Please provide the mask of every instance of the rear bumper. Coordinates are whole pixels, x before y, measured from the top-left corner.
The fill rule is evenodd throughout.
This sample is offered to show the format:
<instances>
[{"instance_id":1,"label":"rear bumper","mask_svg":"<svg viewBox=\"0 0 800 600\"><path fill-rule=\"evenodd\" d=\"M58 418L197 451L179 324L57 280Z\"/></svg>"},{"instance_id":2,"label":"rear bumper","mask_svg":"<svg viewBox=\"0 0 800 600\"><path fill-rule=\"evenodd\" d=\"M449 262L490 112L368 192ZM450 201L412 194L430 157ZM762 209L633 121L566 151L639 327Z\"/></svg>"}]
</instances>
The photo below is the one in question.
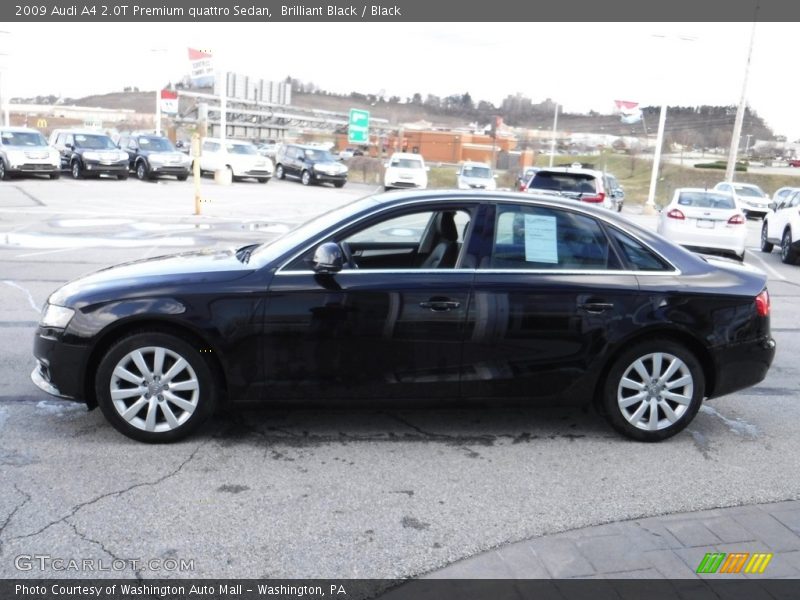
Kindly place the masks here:
<instances>
[{"instance_id":1,"label":"rear bumper","mask_svg":"<svg viewBox=\"0 0 800 600\"><path fill-rule=\"evenodd\" d=\"M745 225L737 225L735 230L726 225L712 229L683 227L671 227L667 225L659 228L659 232L673 242L681 245L696 248L724 250L731 251L741 256L745 252L747 231Z\"/></svg>"},{"instance_id":2,"label":"rear bumper","mask_svg":"<svg viewBox=\"0 0 800 600\"><path fill-rule=\"evenodd\" d=\"M756 385L765 378L775 355L776 343L771 337L766 337L759 340L729 346L717 352L715 358L717 374L715 387L710 397L717 397Z\"/></svg>"}]
</instances>

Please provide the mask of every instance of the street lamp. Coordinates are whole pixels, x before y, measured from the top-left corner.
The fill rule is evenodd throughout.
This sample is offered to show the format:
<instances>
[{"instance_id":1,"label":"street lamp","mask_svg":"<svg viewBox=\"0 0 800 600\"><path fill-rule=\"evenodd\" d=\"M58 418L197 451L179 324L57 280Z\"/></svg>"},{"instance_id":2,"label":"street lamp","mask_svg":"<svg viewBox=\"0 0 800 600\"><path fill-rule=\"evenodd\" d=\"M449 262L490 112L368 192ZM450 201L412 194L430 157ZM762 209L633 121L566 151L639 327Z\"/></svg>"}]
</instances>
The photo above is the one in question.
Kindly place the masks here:
<instances>
[{"instance_id":1,"label":"street lamp","mask_svg":"<svg viewBox=\"0 0 800 600\"><path fill-rule=\"evenodd\" d=\"M749 73L754 42L759 4L757 4L754 16L744 74L740 101L737 110L728 158L725 177L725 182L732 182L734 177L736 160L737 156L746 104L746 92Z\"/></svg>"},{"instance_id":2,"label":"street lamp","mask_svg":"<svg viewBox=\"0 0 800 600\"><path fill-rule=\"evenodd\" d=\"M157 81L155 93L156 106L155 119L155 135L161 135L161 122L162 118L161 113L161 84ZM154 58L154 70L158 75L159 69L159 62L158 57L159 55L167 52L166 48L151 48L150 51Z\"/></svg>"},{"instance_id":3,"label":"street lamp","mask_svg":"<svg viewBox=\"0 0 800 600\"><path fill-rule=\"evenodd\" d=\"M7 77L5 64L10 54L6 52L0 52L0 107L3 111L4 124L7 128L10 124L10 116L9 103L5 87ZM10 36L11 32L6 30L0 30L0 35L6 34Z\"/></svg>"}]
</instances>

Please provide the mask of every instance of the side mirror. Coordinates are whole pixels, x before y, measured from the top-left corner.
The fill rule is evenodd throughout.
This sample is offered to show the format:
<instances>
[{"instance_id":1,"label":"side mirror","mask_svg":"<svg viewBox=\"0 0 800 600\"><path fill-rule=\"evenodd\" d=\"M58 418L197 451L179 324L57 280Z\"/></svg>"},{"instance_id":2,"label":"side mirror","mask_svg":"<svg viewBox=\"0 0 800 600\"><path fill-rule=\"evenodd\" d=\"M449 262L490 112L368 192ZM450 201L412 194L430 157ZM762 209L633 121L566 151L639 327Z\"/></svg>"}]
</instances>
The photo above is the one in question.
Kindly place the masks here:
<instances>
[{"instance_id":1,"label":"side mirror","mask_svg":"<svg viewBox=\"0 0 800 600\"><path fill-rule=\"evenodd\" d=\"M73 145L69 143L65 143L64 146L67 149L73 149Z\"/></svg>"},{"instance_id":2,"label":"side mirror","mask_svg":"<svg viewBox=\"0 0 800 600\"><path fill-rule=\"evenodd\" d=\"M770 202L768 206L769 209L773 211L775 211L777 207L776 203L774 202Z\"/></svg>"},{"instance_id":3,"label":"side mirror","mask_svg":"<svg viewBox=\"0 0 800 600\"><path fill-rule=\"evenodd\" d=\"M322 274L330 274L338 272L343 268L344 260L342 250L338 244L332 242L328 242L322 244L316 248L312 261L312 269L316 272Z\"/></svg>"}]
</instances>

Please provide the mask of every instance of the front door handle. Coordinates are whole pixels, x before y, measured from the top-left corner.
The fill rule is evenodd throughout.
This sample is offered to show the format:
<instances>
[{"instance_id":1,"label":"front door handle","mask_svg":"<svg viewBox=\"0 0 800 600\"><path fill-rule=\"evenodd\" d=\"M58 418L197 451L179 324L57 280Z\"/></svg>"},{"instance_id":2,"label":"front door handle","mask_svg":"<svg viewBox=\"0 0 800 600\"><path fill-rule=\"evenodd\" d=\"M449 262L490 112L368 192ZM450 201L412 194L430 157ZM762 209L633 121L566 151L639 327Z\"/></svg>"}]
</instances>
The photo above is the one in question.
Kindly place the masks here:
<instances>
[{"instance_id":1,"label":"front door handle","mask_svg":"<svg viewBox=\"0 0 800 600\"><path fill-rule=\"evenodd\" d=\"M579 307L587 312L592 313L601 313L613 309L614 306L613 303L603 302L587 302L579 305Z\"/></svg>"},{"instance_id":2,"label":"front door handle","mask_svg":"<svg viewBox=\"0 0 800 600\"><path fill-rule=\"evenodd\" d=\"M427 301L420 302L419 307L430 309L431 311L440 312L449 311L460 307L460 302L451 300L444 298L432 298Z\"/></svg>"}]
</instances>

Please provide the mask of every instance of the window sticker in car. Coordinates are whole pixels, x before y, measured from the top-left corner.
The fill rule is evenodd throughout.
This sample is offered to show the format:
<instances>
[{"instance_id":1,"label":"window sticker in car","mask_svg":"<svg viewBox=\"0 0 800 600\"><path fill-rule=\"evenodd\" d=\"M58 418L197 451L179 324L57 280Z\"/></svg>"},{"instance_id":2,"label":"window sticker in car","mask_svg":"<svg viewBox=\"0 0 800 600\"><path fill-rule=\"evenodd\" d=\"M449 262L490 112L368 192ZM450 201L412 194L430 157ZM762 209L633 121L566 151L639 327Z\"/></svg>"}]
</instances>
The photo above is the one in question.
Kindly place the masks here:
<instances>
[{"instance_id":1,"label":"window sticker in car","mask_svg":"<svg viewBox=\"0 0 800 600\"><path fill-rule=\"evenodd\" d=\"M558 263L558 254L556 224L556 217L525 214L525 258L526 262Z\"/></svg>"}]
</instances>

